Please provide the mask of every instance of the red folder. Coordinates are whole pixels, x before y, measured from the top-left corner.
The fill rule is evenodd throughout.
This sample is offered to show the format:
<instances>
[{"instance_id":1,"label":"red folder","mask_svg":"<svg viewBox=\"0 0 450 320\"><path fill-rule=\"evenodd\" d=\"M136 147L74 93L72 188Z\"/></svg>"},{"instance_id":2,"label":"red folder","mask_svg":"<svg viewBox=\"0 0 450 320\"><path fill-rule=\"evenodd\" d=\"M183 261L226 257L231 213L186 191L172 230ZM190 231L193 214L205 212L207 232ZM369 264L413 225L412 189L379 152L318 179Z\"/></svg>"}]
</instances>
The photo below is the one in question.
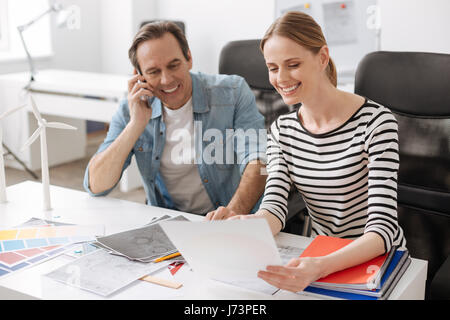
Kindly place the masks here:
<instances>
[{"instance_id":1,"label":"red folder","mask_svg":"<svg viewBox=\"0 0 450 320\"><path fill-rule=\"evenodd\" d=\"M372 289L379 287L379 283L389 261L390 254L386 253L362 264L339 271L329 275L314 282L312 285L325 288L335 288L344 287L349 288ZM317 257L327 255L344 247L354 240L318 235L309 245L299 257Z\"/></svg>"}]
</instances>

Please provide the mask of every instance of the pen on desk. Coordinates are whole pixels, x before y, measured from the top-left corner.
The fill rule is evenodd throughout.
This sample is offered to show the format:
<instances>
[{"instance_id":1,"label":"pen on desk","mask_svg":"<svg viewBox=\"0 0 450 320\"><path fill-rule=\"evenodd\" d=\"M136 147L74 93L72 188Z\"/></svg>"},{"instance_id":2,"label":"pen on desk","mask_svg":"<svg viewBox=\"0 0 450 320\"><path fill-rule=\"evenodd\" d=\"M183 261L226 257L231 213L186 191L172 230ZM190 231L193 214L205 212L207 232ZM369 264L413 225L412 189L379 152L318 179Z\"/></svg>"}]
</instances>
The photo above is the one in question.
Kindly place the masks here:
<instances>
[{"instance_id":1,"label":"pen on desk","mask_svg":"<svg viewBox=\"0 0 450 320\"><path fill-rule=\"evenodd\" d=\"M159 258L154 260L153 262L155 263L170 259L181 255L180 252L178 252L165 256Z\"/></svg>"}]
</instances>

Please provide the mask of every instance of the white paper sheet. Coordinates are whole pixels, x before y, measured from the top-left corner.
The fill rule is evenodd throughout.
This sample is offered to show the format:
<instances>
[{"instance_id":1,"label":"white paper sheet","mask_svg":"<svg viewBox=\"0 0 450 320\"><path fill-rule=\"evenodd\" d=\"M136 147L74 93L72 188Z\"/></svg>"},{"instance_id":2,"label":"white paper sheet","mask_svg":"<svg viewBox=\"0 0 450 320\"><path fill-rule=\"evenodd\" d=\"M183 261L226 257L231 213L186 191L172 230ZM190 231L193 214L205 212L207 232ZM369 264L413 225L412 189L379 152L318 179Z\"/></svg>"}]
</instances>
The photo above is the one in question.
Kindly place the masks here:
<instances>
[{"instance_id":1,"label":"white paper sheet","mask_svg":"<svg viewBox=\"0 0 450 320\"><path fill-rule=\"evenodd\" d=\"M148 264L139 262L131 261L125 257L116 256L110 254L103 249L99 249L73 261L43 276L45 276L68 285L80 288L103 296L107 296L130 284L132 282L144 276L162 268L167 267L171 262L165 261L156 264L150 263Z\"/></svg>"},{"instance_id":2,"label":"white paper sheet","mask_svg":"<svg viewBox=\"0 0 450 320\"><path fill-rule=\"evenodd\" d=\"M170 221L160 222L161 226L171 241L181 253L193 270L205 277L228 282L241 280L245 281L258 279L256 274L260 270L264 270L267 265L282 265L279 253L267 222L265 219L249 219L247 220L236 220L193 222L180 222Z\"/></svg>"}]
</instances>

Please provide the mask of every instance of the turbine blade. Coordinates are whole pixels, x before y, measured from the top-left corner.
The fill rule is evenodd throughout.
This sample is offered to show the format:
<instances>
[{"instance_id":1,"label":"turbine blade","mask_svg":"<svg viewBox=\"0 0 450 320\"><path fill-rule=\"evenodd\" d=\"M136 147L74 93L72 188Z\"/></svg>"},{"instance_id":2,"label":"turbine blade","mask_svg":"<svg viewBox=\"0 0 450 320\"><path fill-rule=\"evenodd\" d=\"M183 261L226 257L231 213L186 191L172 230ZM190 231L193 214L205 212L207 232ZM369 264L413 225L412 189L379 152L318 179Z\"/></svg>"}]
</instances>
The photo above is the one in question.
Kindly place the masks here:
<instances>
[{"instance_id":1,"label":"turbine blade","mask_svg":"<svg viewBox=\"0 0 450 320\"><path fill-rule=\"evenodd\" d=\"M21 149L21 151L23 151L33 143L37 138L40 134L43 128L41 125L28 139L24 145Z\"/></svg>"},{"instance_id":2,"label":"turbine blade","mask_svg":"<svg viewBox=\"0 0 450 320\"><path fill-rule=\"evenodd\" d=\"M77 128L67 124L55 122L48 122L46 125L46 127L48 127L60 129L64 129L77 130Z\"/></svg>"},{"instance_id":3,"label":"turbine blade","mask_svg":"<svg viewBox=\"0 0 450 320\"><path fill-rule=\"evenodd\" d=\"M17 111L26 106L27 105L21 105L21 106L13 108L12 109L7 111L0 115L0 120L4 118Z\"/></svg>"},{"instance_id":4,"label":"turbine blade","mask_svg":"<svg viewBox=\"0 0 450 320\"><path fill-rule=\"evenodd\" d=\"M35 102L34 99L30 93L30 97L32 108L33 113L38 121L40 122L38 123L43 123L42 118L39 112Z\"/></svg>"}]
</instances>

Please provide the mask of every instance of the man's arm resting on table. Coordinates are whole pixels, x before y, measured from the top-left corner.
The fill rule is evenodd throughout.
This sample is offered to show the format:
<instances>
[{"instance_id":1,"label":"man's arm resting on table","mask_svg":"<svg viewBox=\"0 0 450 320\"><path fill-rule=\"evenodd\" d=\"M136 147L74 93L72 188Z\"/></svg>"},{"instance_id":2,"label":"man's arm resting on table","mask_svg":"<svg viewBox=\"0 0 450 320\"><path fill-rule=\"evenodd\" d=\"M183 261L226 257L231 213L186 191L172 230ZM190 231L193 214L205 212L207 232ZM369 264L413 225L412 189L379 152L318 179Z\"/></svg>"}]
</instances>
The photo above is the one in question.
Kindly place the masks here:
<instances>
[{"instance_id":1,"label":"man's arm resting on table","mask_svg":"<svg viewBox=\"0 0 450 320\"><path fill-rule=\"evenodd\" d=\"M95 155L90 161L88 166L89 174L89 184L90 190L94 193L100 193L113 187L118 181L121 175L123 166L134 145L141 134L143 130L137 126L130 122L112 144L105 150Z\"/></svg>"},{"instance_id":2,"label":"man's arm resting on table","mask_svg":"<svg viewBox=\"0 0 450 320\"><path fill-rule=\"evenodd\" d=\"M217 220L226 219L232 215L241 214L249 214L263 193L264 191L267 175L264 174L265 170L265 164L258 160L253 160L248 163L244 171L238 187L229 203L226 207L219 207L217 210L209 212L206 216L206 220Z\"/></svg>"},{"instance_id":3,"label":"man's arm resting on table","mask_svg":"<svg viewBox=\"0 0 450 320\"><path fill-rule=\"evenodd\" d=\"M238 187L235 193L227 206L229 210L233 211L237 214L249 214L263 193L264 192L267 176L264 174L265 170L265 164L258 160L253 160L248 163L244 171Z\"/></svg>"}]
</instances>

